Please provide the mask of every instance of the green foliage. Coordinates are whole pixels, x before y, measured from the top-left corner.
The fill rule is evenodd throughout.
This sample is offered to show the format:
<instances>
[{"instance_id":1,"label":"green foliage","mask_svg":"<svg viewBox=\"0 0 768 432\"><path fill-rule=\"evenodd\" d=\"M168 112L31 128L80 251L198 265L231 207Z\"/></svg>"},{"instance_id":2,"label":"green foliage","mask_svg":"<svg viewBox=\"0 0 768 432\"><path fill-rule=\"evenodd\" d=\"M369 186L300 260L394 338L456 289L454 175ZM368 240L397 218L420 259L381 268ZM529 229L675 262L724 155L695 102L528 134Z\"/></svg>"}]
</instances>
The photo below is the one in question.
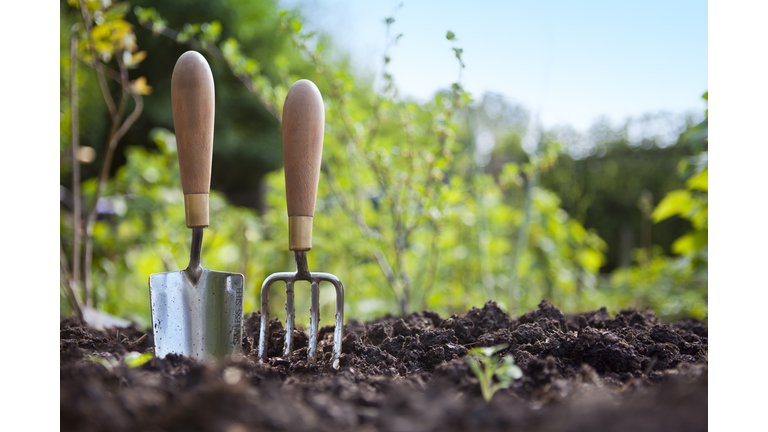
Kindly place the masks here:
<instances>
[{"instance_id":1,"label":"green foliage","mask_svg":"<svg viewBox=\"0 0 768 432\"><path fill-rule=\"evenodd\" d=\"M680 216L690 221L694 229L676 240L672 245L672 249L676 254L687 255L702 251L708 244L708 169L706 167L686 181L686 189L672 191L666 195L653 212L652 217L654 222L659 222L672 216Z\"/></svg>"},{"instance_id":2,"label":"green foliage","mask_svg":"<svg viewBox=\"0 0 768 432\"><path fill-rule=\"evenodd\" d=\"M470 367L479 380L483 397L488 402L492 399L493 395L496 391L510 387L514 380L522 378L522 370L515 364L514 359L511 355L505 355L502 362L495 354L504 349L509 345L503 344L495 347L484 347L471 349L466 358ZM493 383L495 377L497 382Z\"/></svg>"},{"instance_id":3,"label":"green foliage","mask_svg":"<svg viewBox=\"0 0 768 432\"><path fill-rule=\"evenodd\" d=\"M708 119L684 132L683 138L695 148L699 149L699 154L691 158L684 158L678 165L678 170L683 175L691 171L690 177L685 181L685 189L671 191L658 205L652 215L654 222L659 222L673 216L678 216L687 220L691 223L693 230L675 240L671 247L674 253L693 259L697 259L706 262L707 258L708 230L708 154L706 150L708 142ZM708 101L708 91L701 97ZM704 116L709 116L706 110Z\"/></svg>"},{"instance_id":4,"label":"green foliage","mask_svg":"<svg viewBox=\"0 0 768 432\"><path fill-rule=\"evenodd\" d=\"M666 321L690 317L706 321L708 316L708 296L706 267L702 268L691 265L690 260L683 258L675 258L663 255L656 249L648 263L623 268L615 271L599 290L583 293L594 304L600 304L610 309L618 310L622 308L633 307L638 309L649 308L655 311L656 316Z\"/></svg>"},{"instance_id":5,"label":"green foliage","mask_svg":"<svg viewBox=\"0 0 768 432\"><path fill-rule=\"evenodd\" d=\"M684 219L672 218L654 226L649 239L642 239L641 227L646 221L642 209L638 208L638 203L644 194L652 202L657 202L670 191L683 187L683 182L676 174L679 161L694 154L696 150L682 142L662 148L649 143L649 148L632 145L620 131L603 126L593 133L598 137L596 154L578 159L567 153L559 154L556 166L542 177L541 185L558 194L562 201L562 207L573 217L586 227L596 229L607 244L606 259L602 271L608 273L619 267L631 265L632 249L643 245L644 241L661 246L666 253L671 252L671 242L691 227Z\"/></svg>"},{"instance_id":6,"label":"green foliage","mask_svg":"<svg viewBox=\"0 0 768 432\"><path fill-rule=\"evenodd\" d=\"M668 319L680 318L688 316L707 321L708 315L708 157L706 150L708 142L707 118L703 122L688 128L679 139L690 148L697 150L697 155L681 158L678 164L678 172L683 176L688 176L684 189L671 190L657 205L651 216L653 222L658 223L676 216L689 221L692 229L673 241L672 250L678 257L664 256L659 249L655 249L649 262L638 259L639 264L614 271L608 287L628 304L638 307L652 307L660 317ZM707 99L709 93L705 93L702 98Z\"/></svg>"}]
</instances>

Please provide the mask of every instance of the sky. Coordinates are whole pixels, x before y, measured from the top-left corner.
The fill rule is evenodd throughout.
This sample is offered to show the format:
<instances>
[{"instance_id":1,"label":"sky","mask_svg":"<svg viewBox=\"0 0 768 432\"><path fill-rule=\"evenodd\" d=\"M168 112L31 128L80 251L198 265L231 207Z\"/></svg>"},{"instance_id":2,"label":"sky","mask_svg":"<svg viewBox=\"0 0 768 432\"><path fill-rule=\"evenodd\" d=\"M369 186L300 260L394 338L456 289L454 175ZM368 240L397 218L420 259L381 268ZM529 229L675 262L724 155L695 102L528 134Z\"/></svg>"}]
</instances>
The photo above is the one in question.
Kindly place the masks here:
<instances>
[{"instance_id":1,"label":"sky","mask_svg":"<svg viewBox=\"0 0 768 432\"><path fill-rule=\"evenodd\" d=\"M701 115L706 106L701 96L708 88L708 13L706 1L546 1L420 1L282 0L283 7L299 7L305 16L304 29L329 33L340 52L348 53L359 74L381 73L386 39L385 17L394 17L391 35L404 34L389 51L391 62L388 68L402 95L425 101L440 89L448 87L459 79L459 66L451 48L462 48L465 67L461 72L461 83L476 99L486 92L496 92L536 113L543 126L569 125L582 132L602 116L617 124L628 118L661 111L679 114L690 112ZM450 42L445 37L448 30L456 34L456 41Z\"/></svg>"}]
</instances>

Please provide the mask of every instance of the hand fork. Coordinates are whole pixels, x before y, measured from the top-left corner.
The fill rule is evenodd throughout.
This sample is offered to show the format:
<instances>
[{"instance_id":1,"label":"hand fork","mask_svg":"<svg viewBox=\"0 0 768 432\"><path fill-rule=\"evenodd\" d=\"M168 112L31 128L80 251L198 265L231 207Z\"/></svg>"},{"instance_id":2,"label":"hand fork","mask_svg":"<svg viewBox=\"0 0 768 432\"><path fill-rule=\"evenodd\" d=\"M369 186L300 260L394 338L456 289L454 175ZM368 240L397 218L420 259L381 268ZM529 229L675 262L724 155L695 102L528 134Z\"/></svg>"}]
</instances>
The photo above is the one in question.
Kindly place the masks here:
<instances>
[{"instance_id":1,"label":"hand fork","mask_svg":"<svg viewBox=\"0 0 768 432\"><path fill-rule=\"evenodd\" d=\"M284 281L286 285L286 333L283 356L290 356L293 348L293 331L295 327L294 300L294 283L301 280L310 282L310 329L308 353L308 364L316 364L316 358L319 316L319 282L326 281L334 285L336 293L334 344L332 367L338 370L341 351L344 295L343 285L336 276L328 273L309 272L305 253L312 248L312 222L315 208L321 161L324 129L324 107L322 97L316 86L309 80L300 80L293 84L287 95L283 110L282 126L287 205L289 218L289 249L295 253L297 272L274 273L266 278L261 288L261 318L258 355L261 362L267 361L268 320L269 316L269 288L275 281Z\"/></svg>"}]
</instances>

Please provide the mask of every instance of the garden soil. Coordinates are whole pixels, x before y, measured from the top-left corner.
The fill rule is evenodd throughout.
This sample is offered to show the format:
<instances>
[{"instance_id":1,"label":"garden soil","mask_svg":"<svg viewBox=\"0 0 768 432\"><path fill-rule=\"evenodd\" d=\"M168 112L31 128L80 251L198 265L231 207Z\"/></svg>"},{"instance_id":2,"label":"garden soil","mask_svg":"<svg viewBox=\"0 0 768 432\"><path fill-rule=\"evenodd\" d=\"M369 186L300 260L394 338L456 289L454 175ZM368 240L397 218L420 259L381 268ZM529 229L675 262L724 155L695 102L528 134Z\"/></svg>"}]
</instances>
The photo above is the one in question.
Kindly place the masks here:
<instances>
[{"instance_id":1,"label":"garden soil","mask_svg":"<svg viewBox=\"0 0 768 432\"><path fill-rule=\"evenodd\" d=\"M135 328L94 331L72 318L60 322L60 429L66 431L421 431L707 431L708 371L707 326L692 319L663 324L649 311L622 310L612 318L605 309L569 316L544 300L537 309L512 320L493 302L447 318L426 310L401 318L389 316L367 323L351 321L345 324L340 371L331 368L333 326L320 329L319 365L306 363L308 337L297 331L293 356L280 358L285 331L277 318L270 321L269 363L258 363L256 352L261 315L255 312L244 318L243 357L214 364L202 364L174 355L129 368L122 359L130 352L152 352L153 334ZM511 387L497 391L489 403L483 399L478 381L466 363L468 349L508 344L501 356L512 356L524 373ZM93 361L96 356L108 361Z\"/></svg>"}]
</instances>

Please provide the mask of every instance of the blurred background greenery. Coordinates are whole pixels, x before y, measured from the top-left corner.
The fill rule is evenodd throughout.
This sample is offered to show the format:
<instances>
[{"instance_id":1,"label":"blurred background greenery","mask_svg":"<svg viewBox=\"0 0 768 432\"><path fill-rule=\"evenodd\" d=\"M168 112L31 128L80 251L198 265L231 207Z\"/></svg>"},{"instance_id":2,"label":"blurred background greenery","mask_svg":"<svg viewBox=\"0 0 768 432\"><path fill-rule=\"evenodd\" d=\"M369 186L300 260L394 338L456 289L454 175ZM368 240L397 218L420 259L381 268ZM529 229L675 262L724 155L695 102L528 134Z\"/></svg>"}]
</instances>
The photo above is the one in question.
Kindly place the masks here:
<instances>
[{"instance_id":1,"label":"blurred background greenery","mask_svg":"<svg viewBox=\"0 0 768 432\"><path fill-rule=\"evenodd\" d=\"M461 79L423 104L400 97L386 66L390 53L382 53L384 72L377 80L355 74L345 57L331 54L331 39L302 30L302 10L281 11L276 0L192 0L111 2L92 0L60 1L60 163L61 318L87 306L149 327L148 275L187 267L191 235L185 224L170 104L170 76L177 58L191 48L207 57L215 80L216 106L210 225L205 234L202 259L205 268L244 273L246 284L245 311L258 311L260 285L269 273L294 269L293 255L287 250L287 218L283 181L280 115L287 88L298 79L312 79L324 96L327 123L312 250L308 255L310 270L335 273L346 286L346 317L363 319L429 309L446 316L494 300L511 314L521 314L546 299L569 313L604 307L613 312L626 308L652 308L665 321L686 316L707 320L707 118L689 118L684 131L670 142L646 133L638 140L631 131L655 126L665 119L650 116L615 127L599 121L583 136L569 128L543 128L527 107L513 104L498 94L471 95L462 88ZM332 323L335 296L331 286L321 288L321 320ZM450 31L446 37L446 56L456 56L457 71L464 66L459 42ZM308 296L297 294L297 322L308 322ZM284 316L279 286L272 295L272 315ZM73 104L76 108L76 128L73 134Z\"/></svg>"}]
</instances>

